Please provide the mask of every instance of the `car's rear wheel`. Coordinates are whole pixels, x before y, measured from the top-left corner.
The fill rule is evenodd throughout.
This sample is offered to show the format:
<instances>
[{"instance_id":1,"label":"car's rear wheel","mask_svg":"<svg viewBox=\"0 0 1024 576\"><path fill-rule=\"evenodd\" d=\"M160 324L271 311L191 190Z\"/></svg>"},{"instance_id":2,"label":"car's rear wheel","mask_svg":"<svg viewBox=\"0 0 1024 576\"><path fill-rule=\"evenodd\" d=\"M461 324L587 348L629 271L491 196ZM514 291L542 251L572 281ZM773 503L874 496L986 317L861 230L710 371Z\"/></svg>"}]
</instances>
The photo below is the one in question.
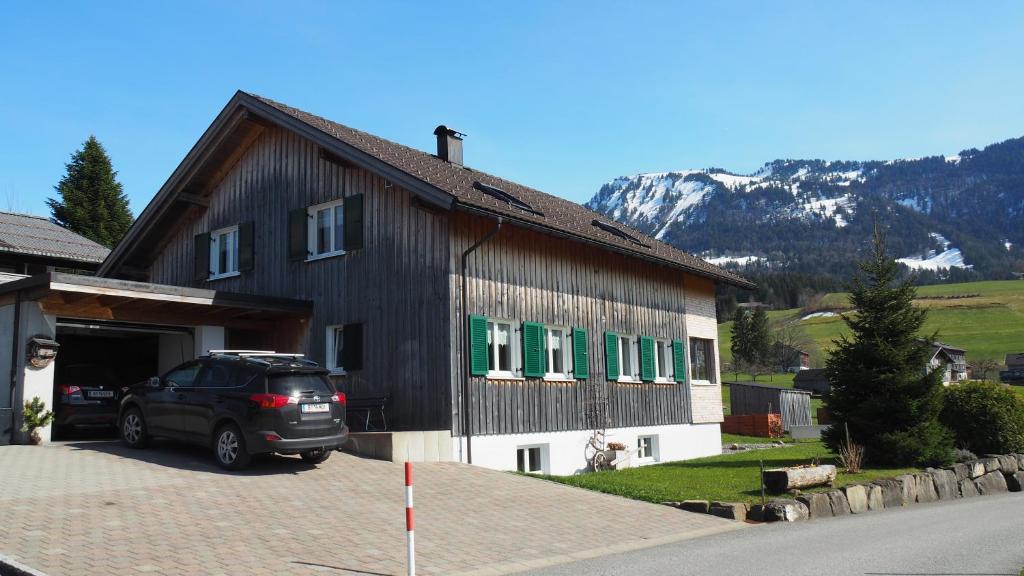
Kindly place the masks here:
<instances>
[{"instance_id":1,"label":"car's rear wheel","mask_svg":"<svg viewBox=\"0 0 1024 576\"><path fill-rule=\"evenodd\" d=\"M247 451L244 438L238 426L231 424L227 424L219 428L215 436L214 451L218 462L221 467L228 470L239 470L248 466L251 460L251 456Z\"/></svg>"},{"instance_id":2,"label":"car's rear wheel","mask_svg":"<svg viewBox=\"0 0 1024 576\"><path fill-rule=\"evenodd\" d=\"M331 451L324 448L315 449L303 452L300 455L304 461L314 464L319 464L327 460L331 455Z\"/></svg>"},{"instance_id":3,"label":"car's rear wheel","mask_svg":"<svg viewBox=\"0 0 1024 576\"><path fill-rule=\"evenodd\" d=\"M144 448L149 444L150 438L144 418L141 412L138 408L134 407L128 409L122 417L120 428L120 434L123 444L131 448Z\"/></svg>"}]
</instances>

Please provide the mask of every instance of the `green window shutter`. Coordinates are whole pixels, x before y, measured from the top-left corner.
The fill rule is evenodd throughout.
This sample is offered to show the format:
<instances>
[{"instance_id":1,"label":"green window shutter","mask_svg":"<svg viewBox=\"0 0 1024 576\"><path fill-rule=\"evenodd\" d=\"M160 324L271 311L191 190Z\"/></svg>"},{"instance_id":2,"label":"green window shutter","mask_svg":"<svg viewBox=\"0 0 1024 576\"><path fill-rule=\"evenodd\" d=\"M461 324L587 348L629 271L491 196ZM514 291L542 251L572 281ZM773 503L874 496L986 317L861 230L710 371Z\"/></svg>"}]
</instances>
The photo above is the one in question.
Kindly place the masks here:
<instances>
[{"instance_id":1,"label":"green window shutter","mask_svg":"<svg viewBox=\"0 0 1024 576\"><path fill-rule=\"evenodd\" d=\"M652 337L640 336L640 343L641 381L651 381L655 380L655 361L654 340Z\"/></svg>"},{"instance_id":2,"label":"green window shutter","mask_svg":"<svg viewBox=\"0 0 1024 576\"><path fill-rule=\"evenodd\" d=\"M544 328L543 324L530 322L524 322L522 326L522 351L523 373L524 377L543 377L545 364L543 350Z\"/></svg>"},{"instance_id":3,"label":"green window shutter","mask_svg":"<svg viewBox=\"0 0 1024 576\"><path fill-rule=\"evenodd\" d=\"M619 376L619 360L618 351L619 343L618 334L611 332L605 332L605 339L606 378L609 380L618 380Z\"/></svg>"},{"instance_id":4,"label":"green window shutter","mask_svg":"<svg viewBox=\"0 0 1024 576\"><path fill-rule=\"evenodd\" d=\"M575 379L585 379L589 378L589 359L587 337L587 333L585 329L579 328L572 328L572 335L573 373Z\"/></svg>"},{"instance_id":5,"label":"green window shutter","mask_svg":"<svg viewBox=\"0 0 1024 576\"><path fill-rule=\"evenodd\" d=\"M683 342L680 340L672 340L673 362L673 369L675 381L680 383L686 381L686 371Z\"/></svg>"},{"instance_id":6,"label":"green window shutter","mask_svg":"<svg viewBox=\"0 0 1024 576\"><path fill-rule=\"evenodd\" d=\"M469 319L470 361L470 373L474 376L485 376L488 371L489 352L487 342L487 318L483 316L471 315Z\"/></svg>"}]
</instances>

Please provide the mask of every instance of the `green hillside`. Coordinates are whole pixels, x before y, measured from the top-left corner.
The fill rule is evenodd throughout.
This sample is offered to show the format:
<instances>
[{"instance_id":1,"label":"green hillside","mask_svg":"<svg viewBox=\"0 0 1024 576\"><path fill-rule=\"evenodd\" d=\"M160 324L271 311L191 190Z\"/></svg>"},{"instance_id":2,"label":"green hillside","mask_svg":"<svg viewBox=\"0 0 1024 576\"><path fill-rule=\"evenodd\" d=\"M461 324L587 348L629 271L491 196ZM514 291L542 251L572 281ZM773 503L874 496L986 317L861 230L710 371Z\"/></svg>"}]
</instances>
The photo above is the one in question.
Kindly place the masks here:
<instances>
[{"instance_id":1,"label":"green hillside","mask_svg":"<svg viewBox=\"0 0 1024 576\"><path fill-rule=\"evenodd\" d=\"M949 344L966 349L969 362L984 359L994 359L1001 363L1008 352L1024 352L1024 281L990 281L955 284L920 286L915 304L930 309L925 329L939 332L939 339ZM802 320L801 324L823 353L831 347L831 341L847 329L841 318L834 316ZM848 312L848 299L846 293L833 293L825 296L817 309L821 311ZM719 325L720 348L722 363L731 362L730 342L732 321ZM770 320L799 318L802 312L798 309L769 311Z\"/></svg>"}]
</instances>

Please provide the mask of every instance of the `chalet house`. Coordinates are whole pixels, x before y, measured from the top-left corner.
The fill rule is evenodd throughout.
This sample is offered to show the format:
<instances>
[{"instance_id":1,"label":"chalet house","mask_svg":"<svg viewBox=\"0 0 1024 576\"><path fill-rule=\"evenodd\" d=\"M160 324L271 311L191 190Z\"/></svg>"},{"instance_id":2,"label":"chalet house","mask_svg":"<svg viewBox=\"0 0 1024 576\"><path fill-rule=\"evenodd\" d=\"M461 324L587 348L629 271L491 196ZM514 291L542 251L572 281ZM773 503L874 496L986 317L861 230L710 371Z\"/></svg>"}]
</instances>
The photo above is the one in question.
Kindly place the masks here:
<instances>
[{"instance_id":1,"label":"chalet house","mask_svg":"<svg viewBox=\"0 0 1024 576\"><path fill-rule=\"evenodd\" d=\"M252 94L238 91L184 159L89 283L52 274L20 285L22 303L36 325L65 324L75 318L160 326L156 364L162 369L186 357L216 348L257 348L301 352L328 367L337 386L356 404L362 398L381 399L387 430L352 434L356 449L396 460L455 460L498 469L565 474L585 469L584 450L595 429L634 448L637 462L675 460L719 453L722 413L715 300L717 282L751 289L751 282L572 203L463 165L463 135L442 126L436 129L437 154L424 153Z\"/></svg>"},{"instance_id":2,"label":"chalet house","mask_svg":"<svg viewBox=\"0 0 1024 576\"><path fill-rule=\"evenodd\" d=\"M929 369L939 369L943 371L943 383L947 385L954 382L963 381L969 379L969 367L965 359L965 350L948 345L941 342L932 342L932 354L928 366Z\"/></svg>"},{"instance_id":3,"label":"chalet house","mask_svg":"<svg viewBox=\"0 0 1024 576\"><path fill-rule=\"evenodd\" d=\"M793 346L784 343L780 341L776 341L772 347L772 356L776 362L776 367L782 371L789 372L795 372L810 368L810 354Z\"/></svg>"},{"instance_id":4,"label":"chalet house","mask_svg":"<svg viewBox=\"0 0 1024 576\"><path fill-rule=\"evenodd\" d=\"M1024 382L1024 353L1010 353L1005 356L1005 364L1006 370L999 372L1000 381L1010 383L1015 383Z\"/></svg>"},{"instance_id":5,"label":"chalet house","mask_svg":"<svg viewBox=\"0 0 1024 576\"><path fill-rule=\"evenodd\" d=\"M80 273L94 273L109 252L107 248L56 224L44 217L10 212L0 212L0 275L29 275L56 270L74 271Z\"/></svg>"},{"instance_id":6,"label":"chalet house","mask_svg":"<svg viewBox=\"0 0 1024 576\"><path fill-rule=\"evenodd\" d=\"M794 388L802 390L811 391L812 393L821 394L827 393L830 389L830 383L825 369L808 369L798 371L794 378Z\"/></svg>"}]
</instances>

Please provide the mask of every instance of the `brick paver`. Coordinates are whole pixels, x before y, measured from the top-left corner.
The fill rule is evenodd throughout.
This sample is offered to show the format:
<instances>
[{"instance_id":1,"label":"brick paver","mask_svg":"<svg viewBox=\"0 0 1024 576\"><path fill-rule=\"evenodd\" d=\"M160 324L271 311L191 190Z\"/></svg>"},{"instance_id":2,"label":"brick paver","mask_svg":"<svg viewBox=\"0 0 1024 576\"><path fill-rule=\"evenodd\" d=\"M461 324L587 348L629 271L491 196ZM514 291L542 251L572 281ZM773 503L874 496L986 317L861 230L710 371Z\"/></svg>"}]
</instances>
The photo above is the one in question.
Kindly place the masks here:
<instances>
[{"instance_id":1,"label":"brick paver","mask_svg":"<svg viewBox=\"0 0 1024 576\"><path fill-rule=\"evenodd\" d=\"M402 466L338 453L317 468L291 457L262 457L243 473L222 473L205 450L163 442L145 451L132 451L107 441L84 441L38 447L0 446L0 553L51 575L74 574L275 574L405 574L403 471ZM732 522L504 473L452 463L414 465L418 572L422 574L501 574L734 529L743 526Z\"/></svg>"}]
</instances>

